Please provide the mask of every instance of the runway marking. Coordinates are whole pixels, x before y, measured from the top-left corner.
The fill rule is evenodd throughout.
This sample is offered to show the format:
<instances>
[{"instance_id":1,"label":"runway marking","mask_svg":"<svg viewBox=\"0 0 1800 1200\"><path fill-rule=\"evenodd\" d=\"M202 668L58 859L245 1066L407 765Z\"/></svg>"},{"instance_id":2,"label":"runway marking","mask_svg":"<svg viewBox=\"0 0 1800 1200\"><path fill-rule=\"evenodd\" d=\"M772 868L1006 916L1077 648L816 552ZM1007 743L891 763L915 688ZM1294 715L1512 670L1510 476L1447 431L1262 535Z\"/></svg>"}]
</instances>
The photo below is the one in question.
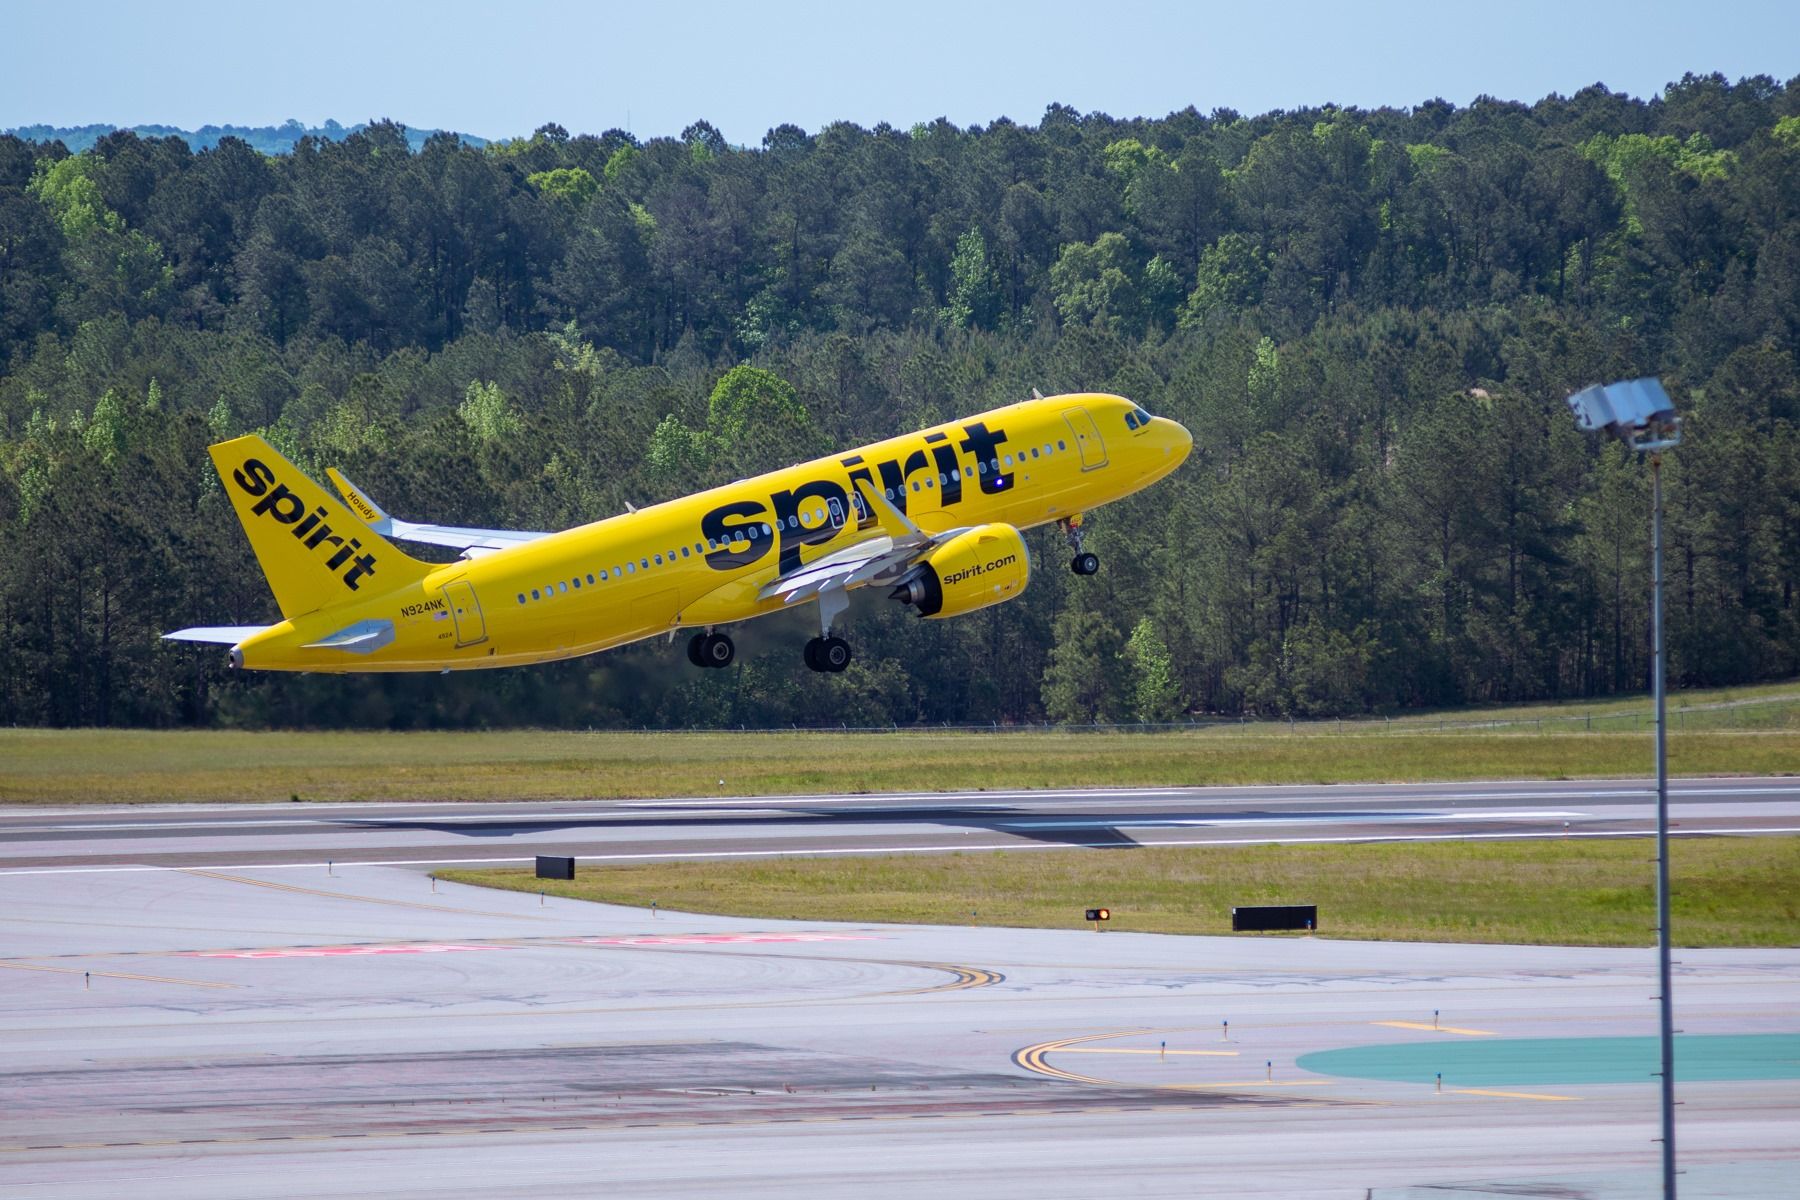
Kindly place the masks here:
<instances>
[{"instance_id":1,"label":"runway marking","mask_svg":"<svg viewBox=\"0 0 1800 1200\"><path fill-rule=\"evenodd\" d=\"M197 951L175 952L175 957L253 959L305 958L473 952L512 949L517 947L500 944L463 944L429 943L431 944L393 945L379 944L281 948L245 950Z\"/></svg>"},{"instance_id":2,"label":"runway marking","mask_svg":"<svg viewBox=\"0 0 1800 1200\"><path fill-rule=\"evenodd\" d=\"M95 977L164 983L214 989L236 989L242 985L220 982L204 981L121 972L95 971L86 971L76 968L0 960L0 967L15 969L57 973L90 975Z\"/></svg>"},{"instance_id":3,"label":"runway marking","mask_svg":"<svg viewBox=\"0 0 1800 1200\"><path fill-rule=\"evenodd\" d=\"M1499 1036L1492 1031L1488 1031L1405 1021L1391 1020L1369 1022L1373 1025L1438 1032L1469 1036Z\"/></svg>"},{"instance_id":4,"label":"runway marking","mask_svg":"<svg viewBox=\"0 0 1800 1200\"><path fill-rule=\"evenodd\" d=\"M1448 787L1530 788L1539 781L1517 780L1372 783L1231 785L1199 787L997 789L955 792L831 793L806 795L621 798L603 808L495 813L483 811L467 815L445 809L491 809L491 801L308 801L293 816L172 822L146 820L12 827L19 832L128 830L144 828L187 828L297 826L350 822L377 823L385 818L366 815L371 811L433 809L433 821L492 821L497 817L522 822L581 819L646 808L772 806L854 805L927 802L1108 799L1117 798L1190 799L1207 803L1263 799L1270 793L1284 793L1283 803L1315 797L1324 802L1383 798L1370 792L1394 793L1409 800L1530 800L1654 798L1653 785L1647 780L1594 779L1586 789L1577 781L1540 781L1561 789L1441 791ZM1747 780L1744 787L1728 776L1691 776L1669 781L1671 797L1707 797L1719 795L1800 795L1800 786L1776 779ZM109 813L228 813L244 811L243 804L157 804L33 808L34 815L46 818L76 818Z\"/></svg>"},{"instance_id":5,"label":"runway marking","mask_svg":"<svg viewBox=\"0 0 1800 1200\"><path fill-rule=\"evenodd\" d=\"M1527 1093L1487 1089L1454 1089L1455 1094L1472 1095L1545 1101L1576 1101L1579 1097L1548 1094Z\"/></svg>"},{"instance_id":6,"label":"runway marking","mask_svg":"<svg viewBox=\"0 0 1800 1200\"><path fill-rule=\"evenodd\" d=\"M943 844L866 847L818 847L698 852L673 850L618 854L579 854L583 862L682 861L1009 851L1032 851L1119 848L1116 841L970 843L946 840ZM1460 842L1600 838L1648 838L1654 831L1646 830L1584 830L1458 834L1376 834L1330 837L1268 837L1159 840L1142 844L1147 847L1302 845ZM219 874L194 867L174 865L103 865L99 866L0 868L0 876L18 876L173 872ZM372 867L495 866L535 861L531 856L497 856L477 858L428 858L365 860L332 860L336 868ZM529 920L541 919L523 914L454 909L300 888L231 876L220 876L241 882L369 903L451 911L473 911L477 915ZM1671 837L1728 837L1800 833L1800 825L1739 828L1687 828L1670 830ZM319 862L230 864L219 871L321 869L328 864Z\"/></svg>"}]
</instances>

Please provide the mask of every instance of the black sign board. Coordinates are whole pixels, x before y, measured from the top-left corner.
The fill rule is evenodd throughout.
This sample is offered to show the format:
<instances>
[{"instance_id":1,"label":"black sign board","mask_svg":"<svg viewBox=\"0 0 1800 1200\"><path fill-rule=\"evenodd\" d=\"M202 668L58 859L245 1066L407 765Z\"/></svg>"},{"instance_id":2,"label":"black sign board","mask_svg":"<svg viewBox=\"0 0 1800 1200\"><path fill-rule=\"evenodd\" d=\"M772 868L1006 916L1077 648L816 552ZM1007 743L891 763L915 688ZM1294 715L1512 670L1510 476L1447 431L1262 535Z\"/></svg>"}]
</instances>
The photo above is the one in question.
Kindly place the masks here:
<instances>
[{"instance_id":1,"label":"black sign board","mask_svg":"<svg viewBox=\"0 0 1800 1200\"><path fill-rule=\"evenodd\" d=\"M575 878L575 859L571 857L536 856L536 877L543 879L571 880Z\"/></svg>"},{"instance_id":2,"label":"black sign board","mask_svg":"<svg viewBox=\"0 0 1800 1200\"><path fill-rule=\"evenodd\" d=\"M1232 907L1232 931L1313 930L1317 928L1317 905L1276 905Z\"/></svg>"}]
</instances>

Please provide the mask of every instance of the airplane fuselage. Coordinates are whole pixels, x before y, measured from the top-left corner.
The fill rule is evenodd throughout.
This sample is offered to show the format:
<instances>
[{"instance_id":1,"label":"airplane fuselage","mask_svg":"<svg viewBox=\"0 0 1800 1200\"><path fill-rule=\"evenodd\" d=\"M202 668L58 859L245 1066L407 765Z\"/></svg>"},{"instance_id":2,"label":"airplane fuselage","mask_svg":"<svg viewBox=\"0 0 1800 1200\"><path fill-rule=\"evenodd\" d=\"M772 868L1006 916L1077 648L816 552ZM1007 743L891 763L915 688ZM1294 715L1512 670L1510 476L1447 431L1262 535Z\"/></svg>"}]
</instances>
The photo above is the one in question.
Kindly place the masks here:
<instances>
[{"instance_id":1,"label":"airplane fuselage","mask_svg":"<svg viewBox=\"0 0 1800 1200\"><path fill-rule=\"evenodd\" d=\"M998 522L1024 529L1075 516L1139 490L1172 471L1187 455L1192 439L1178 423L1148 416L1122 397L1083 393L1026 401L563 531L525 544L442 565L399 588L382 588L382 560L345 556L357 577L346 582L342 602L280 622L242 641L232 657L245 668L326 672L383 672L473 669L543 662L589 654L688 626L714 626L785 608L782 597L761 595L770 581L868 535L877 518L867 497L875 494L927 533ZM352 653L320 643L363 626L383 629L377 647ZM227 488L263 483L252 470L245 479L225 478Z\"/></svg>"}]
</instances>

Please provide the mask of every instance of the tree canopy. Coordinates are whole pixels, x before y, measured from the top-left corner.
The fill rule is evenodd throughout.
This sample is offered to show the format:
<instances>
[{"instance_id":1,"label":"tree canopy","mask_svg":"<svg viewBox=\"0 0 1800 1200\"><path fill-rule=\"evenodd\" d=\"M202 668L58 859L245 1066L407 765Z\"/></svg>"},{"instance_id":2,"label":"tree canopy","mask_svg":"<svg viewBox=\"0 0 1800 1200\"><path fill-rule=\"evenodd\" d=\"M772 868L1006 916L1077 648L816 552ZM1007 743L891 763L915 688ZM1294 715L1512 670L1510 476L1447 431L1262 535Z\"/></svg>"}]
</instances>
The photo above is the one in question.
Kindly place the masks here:
<instances>
[{"instance_id":1,"label":"tree canopy","mask_svg":"<svg viewBox=\"0 0 1800 1200\"><path fill-rule=\"evenodd\" d=\"M53 724L662 725L1163 719L1185 713L1322 715L1636 691L1646 682L1646 477L1641 465L1576 433L1561 398L1587 383L1657 373L1683 406L1689 439L1667 462L1671 673L1679 684L1718 684L1800 674L1800 83L1690 75L1647 102L1596 87L1539 101L1121 119L1052 106L1039 124L777 127L755 148L732 147L704 120L671 139L541 128L530 138L482 146L384 123L299 137L276 157L242 142L108 132L77 153L59 141L0 137L0 721ZM207 443L257 429L312 473L337 465L402 517L558 529L819 453L1019 399L1032 391L1114 390L1189 426L1197 448L1180 473L1089 522L1102 574L1076 580L1054 530L1032 542L1039 569L1022 599L957 622L920 623L873 597L851 609L858 660L843 676L815 677L799 664L808 613L746 627L737 670L693 673L660 642L564 664L468 677L232 677L214 654L156 640L184 624L264 621L274 607L204 451Z\"/></svg>"}]
</instances>

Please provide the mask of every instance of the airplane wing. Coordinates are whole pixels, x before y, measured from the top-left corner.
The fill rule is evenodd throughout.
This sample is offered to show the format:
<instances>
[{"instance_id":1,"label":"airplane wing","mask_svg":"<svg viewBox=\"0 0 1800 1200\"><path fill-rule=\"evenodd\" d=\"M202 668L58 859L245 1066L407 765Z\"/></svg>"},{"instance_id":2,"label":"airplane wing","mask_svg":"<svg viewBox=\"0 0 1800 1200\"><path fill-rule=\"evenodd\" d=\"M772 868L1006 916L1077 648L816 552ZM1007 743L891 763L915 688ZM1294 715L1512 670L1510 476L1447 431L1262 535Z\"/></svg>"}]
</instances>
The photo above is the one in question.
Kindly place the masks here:
<instances>
[{"instance_id":1,"label":"airplane wing","mask_svg":"<svg viewBox=\"0 0 1800 1200\"><path fill-rule=\"evenodd\" d=\"M967 531L968 526L932 533L922 530L880 494L871 490L865 495L858 491L876 513L880 532L859 542L823 556L771 581L759 590L759 600L780 596L784 604L797 604L832 591L840 593L873 583L894 581L932 549Z\"/></svg>"},{"instance_id":2,"label":"airplane wing","mask_svg":"<svg viewBox=\"0 0 1800 1200\"><path fill-rule=\"evenodd\" d=\"M458 548L467 559L549 536L549 531L503 530L408 522L393 518L335 468L326 468L329 479L351 509L371 528L389 538Z\"/></svg>"}]
</instances>

